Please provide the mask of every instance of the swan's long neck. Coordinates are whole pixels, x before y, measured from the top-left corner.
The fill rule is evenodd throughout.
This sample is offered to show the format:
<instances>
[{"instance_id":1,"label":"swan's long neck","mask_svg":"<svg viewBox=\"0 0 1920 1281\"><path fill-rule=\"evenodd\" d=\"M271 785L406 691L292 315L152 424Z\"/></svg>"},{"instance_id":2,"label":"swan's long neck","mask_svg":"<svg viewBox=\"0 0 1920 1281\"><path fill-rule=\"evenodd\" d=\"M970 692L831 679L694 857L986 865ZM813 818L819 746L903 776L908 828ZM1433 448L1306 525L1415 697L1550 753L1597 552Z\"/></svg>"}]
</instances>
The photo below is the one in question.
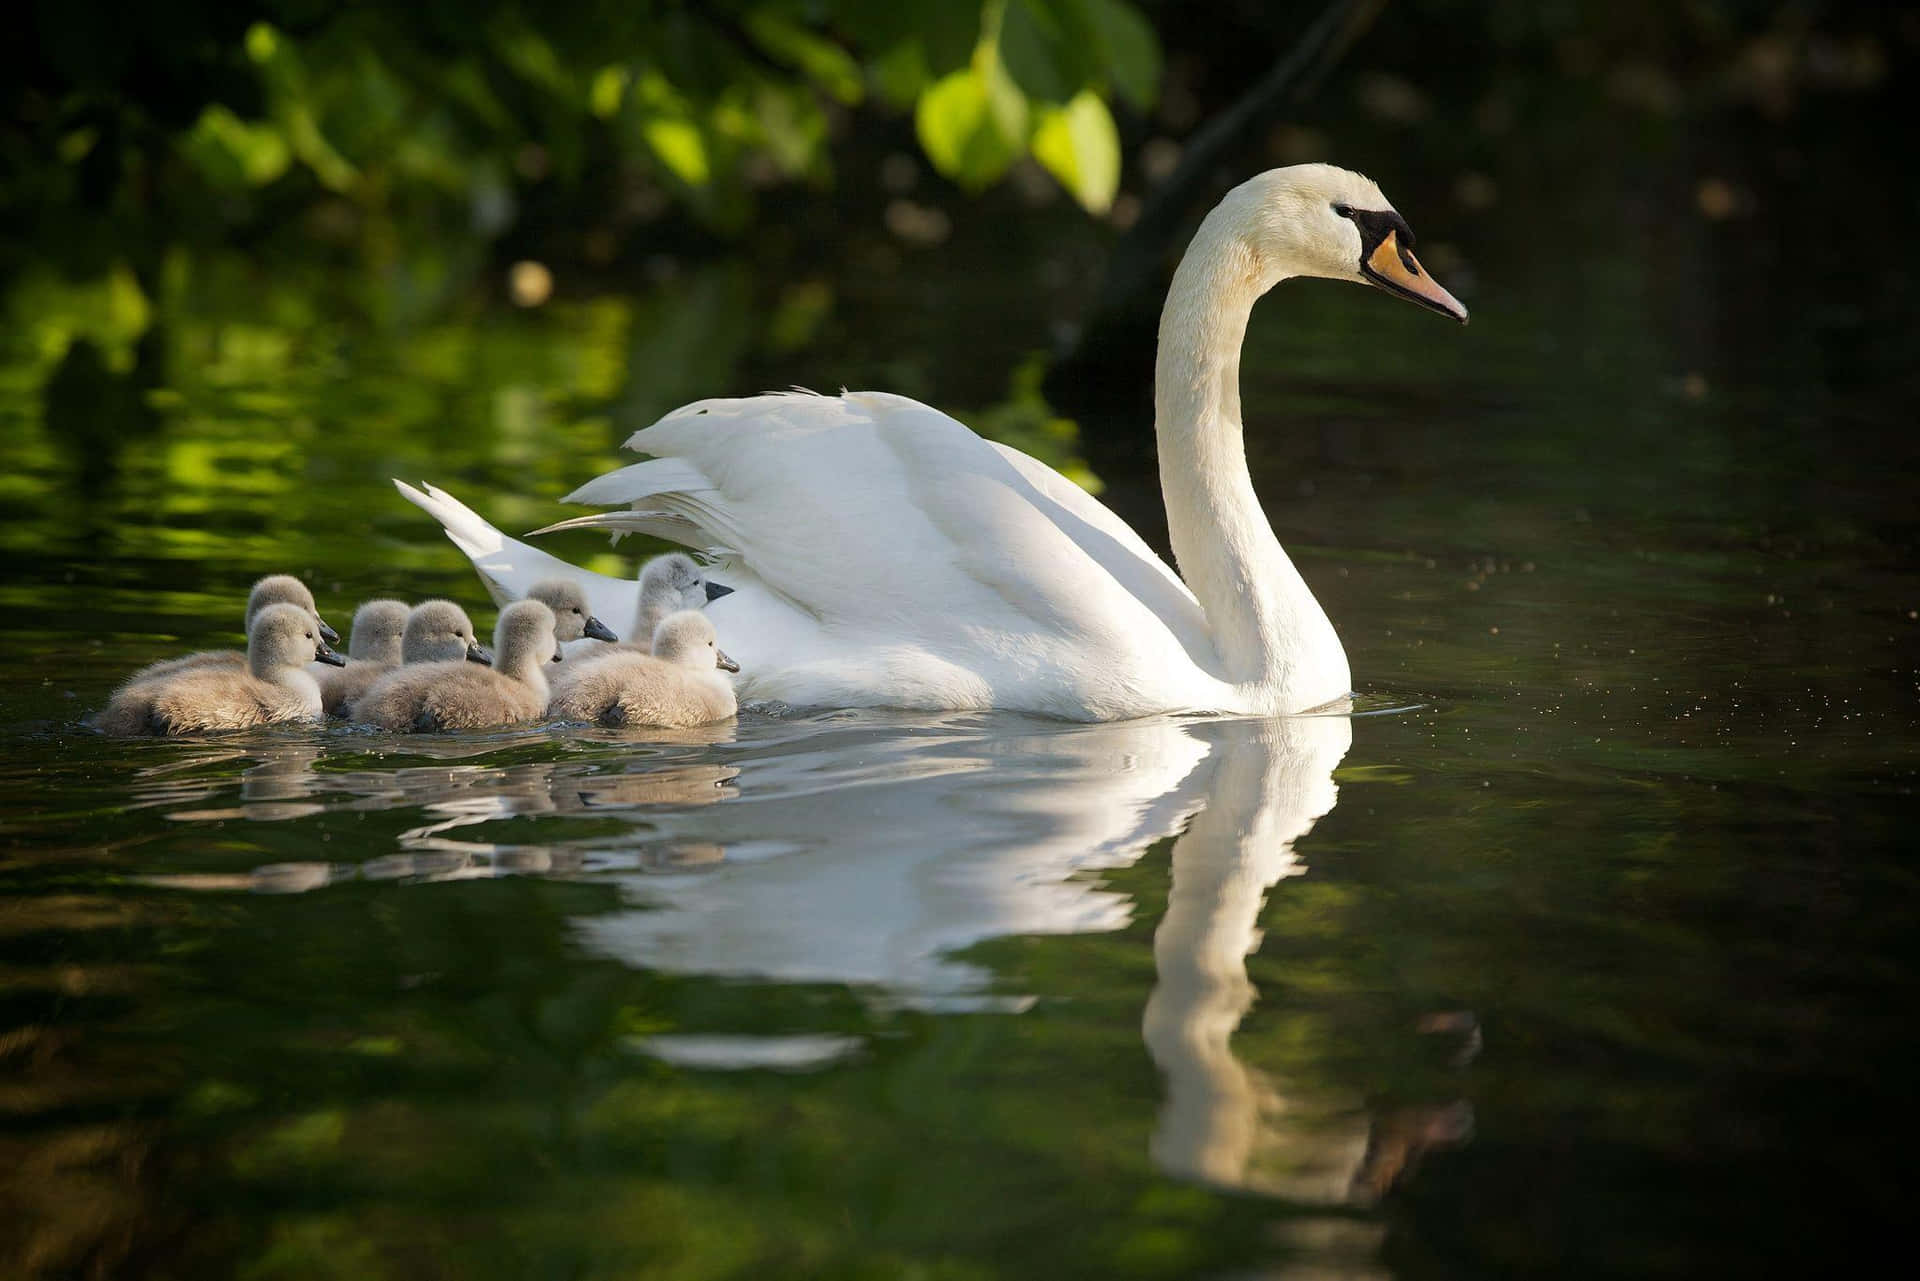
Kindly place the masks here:
<instances>
[{"instance_id":1,"label":"swan's long neck","mask_svg":"<svg viewBox=\"0 0 1920 1281\"><path fill-rule=\"evenodd\" d=\"M1265 711L1298 711L1347 693L1350 678L1343 650L1330 622L1276 539L1260 506L1247 468L1238 387L1240 353L1253 303L1288 273L1262 261L1234 231L1222 207L1203 223L1174 277L1161 320L1155 386L1158 457L1171 541L1180 571L1205 611L1227 681L1251 690Z\"/></svg>"}]
</instances>

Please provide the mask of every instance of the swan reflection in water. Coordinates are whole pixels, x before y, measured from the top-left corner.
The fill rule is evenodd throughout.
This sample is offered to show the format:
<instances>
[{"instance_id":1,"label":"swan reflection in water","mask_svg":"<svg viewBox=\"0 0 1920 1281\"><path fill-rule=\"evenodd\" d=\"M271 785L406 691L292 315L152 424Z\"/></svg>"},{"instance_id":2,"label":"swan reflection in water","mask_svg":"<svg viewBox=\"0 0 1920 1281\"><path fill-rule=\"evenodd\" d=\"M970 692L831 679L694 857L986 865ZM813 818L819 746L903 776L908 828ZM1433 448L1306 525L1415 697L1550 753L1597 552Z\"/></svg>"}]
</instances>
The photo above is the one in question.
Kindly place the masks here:
<instances>
[{"instance_id":1,"label":"swan reflection in water","mask_svg":"<svg viewBox=\"0 0 1920 1281\"><path fill-rule=\"evenodd\" d=\"M954 954L988 937L1111 930L1127 922L1132 903L1086 874L1134 862L1156 840L1174 834L1168 907L1153 939L1157 980L1142 1019L1143 1040L1167 1087L1150 1148L1156 1165L1178 1177L1330 1207L1372 1204L1428 1150L1464 1141L1472 1119L1465 1102L1385 1109L1370 1117L1358 1097L1328 1098L1242 1064L1230 1040L1256 998L1245 964L1260 943L1259 917L1270 890L1305 869L1295 845L1337 801L1333 772L1351 745L1352 721L1342 715L1251 721L1146 721L1067 727L999 718L951 718L915 731L889 730L858 717L743 762L739 800L698 814L666 815L659 823L726 846L728 863L718 875L627 878L638 911L585 918L579 927L591 947L639 966L679 973L863 985L893 1001L936 1009L1019 1008L1032 997L993 990L992 975ZM1343 1215L1293 1219L1291 1229L1364 1274L1380 1228ZM738 1067L760 1064L779 1038L735 1037ZM1471 1015L1433 1015L1430 1030L1455 1035L1471 1030ZM670 1060L691 1048L662 1043L655 1051ZM725 1061L703 1037L708 1067Z\"/></svg>"},{"instance_id":2,"label":"swan reflection in water","mask_svg":"<svg viewBox=\"0 0 1920 1281\"><path fill-rule=\"evenodd\" d=\"M645 969L694 975L850 984L887 1002L935 1010L1020 1009L1032 1000L960 954L971 945L995 937L1112 931L1128 923L1133 902L1096 875L1135 862L1155 841L1174 835L1168 905L1154 936L1156 981L1142 1016L1143 1041L1166 1086L1149 1147L1155 1165L1173 1176L1333 1208L1372 1204L1428 1150L1464 1141L1473 1121L1465 1103L1382 1109L1370 1116L1358 1093L1329 1092L1241 1062L1231 1041L1257 996L1246 971L1268 895L1305 868L1296 845L1338 800L1333 773L1352 743L1352 720L1342 716L1061 725L1001 714L925 717L862 712L749 721L695 740L639 744L591 734L554 736L558 759L498 765L476 763L482 749L439 744L399 768L297 769L313 799L346 808L415 808L423 816L391 854L355 868L283 863L254 873L252 889L308 890L348 874L370 879L434 880L517 873L587 874L619 884L632 907L576 921L586 947ZM820 1066L846 1055L845 1044L818 1046L743 1029L739 1036L660 1038L645 1051L688 1067ZM1381 1229L1347 1214L1291 1217L1300 1244L1365 1276ZM583 816L625 818L624 831L511 845L469 838L465 830L504 819ZM1451 1037L1478 1037L1467 1014L1438 1012L1426 1026ZM156 778L155 791L204 804L203 791ZM287 761L255 766L275 780L290 777Z\"/></svg>"}]
</instances>

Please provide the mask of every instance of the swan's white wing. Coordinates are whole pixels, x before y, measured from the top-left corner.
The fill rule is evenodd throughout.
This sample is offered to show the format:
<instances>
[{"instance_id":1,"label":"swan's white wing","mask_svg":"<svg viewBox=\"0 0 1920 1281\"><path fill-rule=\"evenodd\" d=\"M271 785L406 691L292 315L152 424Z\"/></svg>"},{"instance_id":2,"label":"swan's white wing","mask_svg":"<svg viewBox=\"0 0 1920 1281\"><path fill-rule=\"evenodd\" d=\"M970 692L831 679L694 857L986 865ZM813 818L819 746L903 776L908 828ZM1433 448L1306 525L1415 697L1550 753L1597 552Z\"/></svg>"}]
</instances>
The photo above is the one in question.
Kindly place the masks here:
<instances>
[{"instance_id":1,"label":"swan's white wing","mask_svg":"<svg viewBox=\"0 0 1920 1281\"><path fill-rule=\"evenodd\" d=\"M502 605L521 598L539 582L552 578L569 579L579 584L587 596L591 612L624 638L636 614L638 583L632 579L616 578L581 568L502 533L452 495L428 483L419 489L395 478L394 484L402 495L440 522L449 539L469 558L496 604Z\"/></svg>"},{"instance_id":2,"label":"swan's white wing","mask_svg":"<svg viewBox=\"0 0 1920 1281\"><path fill-rule=\"evenodd\" d=\"M1065 481L1030 458L994 447L948 416L902 396L852 392L838 397L793 394L695 402L634 435L628 446L655 457L585 485L568 500L631 504L637 509L567 523L608 529L651 528L667 518L697 526L701 543L737 557L766 587L801 608L833 634L973 672L998 696L1019 689L1060 692L1063 712L1153 701L1139 689L1180 670L1202 676L1217 666L1196 606L1143 544L1091 498L1063 499Z\"/></svg>"}]
</instances>

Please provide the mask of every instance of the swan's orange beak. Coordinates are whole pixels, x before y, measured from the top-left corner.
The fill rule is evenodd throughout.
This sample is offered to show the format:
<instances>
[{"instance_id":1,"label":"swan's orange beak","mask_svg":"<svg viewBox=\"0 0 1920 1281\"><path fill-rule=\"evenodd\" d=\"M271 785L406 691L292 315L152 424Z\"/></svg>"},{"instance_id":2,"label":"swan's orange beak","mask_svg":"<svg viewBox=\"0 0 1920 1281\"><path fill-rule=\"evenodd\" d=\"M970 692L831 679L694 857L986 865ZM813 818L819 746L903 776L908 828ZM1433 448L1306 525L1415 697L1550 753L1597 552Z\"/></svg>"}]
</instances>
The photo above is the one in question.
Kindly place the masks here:
<instances>
[{"instance_id":1,"label":"swan's orange beak","mask_svg":"<svg viewBox=\"0 0 1920 1281\"><path fill-rule=\"evenodd\" d=\"M1464 324L1468 321L1468 310L1425 272L1411 251L1398 243L1398 231L1389 231L1361 265L1362 275L1382 289L1448 316Z\"/></svg>"}]
</instances>

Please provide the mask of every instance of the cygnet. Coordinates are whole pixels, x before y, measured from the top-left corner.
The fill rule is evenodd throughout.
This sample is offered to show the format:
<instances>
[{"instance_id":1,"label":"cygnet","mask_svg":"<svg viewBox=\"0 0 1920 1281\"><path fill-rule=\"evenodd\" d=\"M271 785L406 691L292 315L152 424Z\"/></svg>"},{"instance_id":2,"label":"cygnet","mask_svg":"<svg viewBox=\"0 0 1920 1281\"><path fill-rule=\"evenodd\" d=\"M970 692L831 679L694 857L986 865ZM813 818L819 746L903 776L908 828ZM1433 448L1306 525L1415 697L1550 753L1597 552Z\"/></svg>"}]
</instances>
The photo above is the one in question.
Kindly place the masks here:
<instances>
[{"instance_id":1,"label":"cygnet","mask_svg":"<svg viewBox=\"0 0 1920 1281\"><path fill-rule=\"evenodd\" d=\"M313 613L290 603L276 603L257 611L250 627L245 669L233 670L216 664L185 668L122 687L94 721L96 727L113 735L166 735L249 728L275 723L319 720L323 714L320 689L305 665L314 661L338 665L346 661L321 638Z\"/></svg>"},{"instance_id":2,"label":"cygnet","mask_svg":"<svg viewBox=\"0 0 1920 1281\"><path fill-rule=\"evenodd\" d=\"M463 662L444 662L404 666L382 678L353 708L354 719L397 732L429 732L485 729L530 722L544 715L549 694L545 665L560 660L552 609L531 599L514 602L501 611L495 633L495 663L491 669Z\"/></svg>"},{"instance_id":3,"label":"cygnet","mask_svg":"<svg viewBox=\"0 0 1920 1281\"><path fill-rule=\"evenodd\" d=\"M626 650L586 665L553 696L548 711L552 717L616 727L689 727L726 719L738 711L733 687L723 672L738 672L738 666L719 649L714 625L701 611L685 610L669 615L654 632L651 656Z\"/></svg>"},{"instance_id":4,"label":"cygnet","mask_svg":"<svg viewBox=\"0 0 1920 1281\"><path fill-rule=\"evenodd\" d=\"M450 600L434 599L419 603L407 614L400 644L399 664L359 674L359 664L352 664L340 676L344 683L337 704L329 700L328 714L353 718L355 704L365 697L377 682L399 665L466 661L486 665L492 662L491 652L478 643L474 627L464 609ZM328 689L323 682L323 695Z\"/></svg>"},{"instance_id":5,"label":"cygnet","mask_svg":"<svg viewBox=\"0 0 1920 1281\"><path fill-rule=\"evenodd\" d=\"M586 595L581 586L573 580L554 578L540 581L528 592L526 598L539 601L547 605L556 617L556 639L563 644L584 639L615 643L619 639L610 628L591 614Z\"/></svg>"},{"instance_id":6,"label":"cygnet","mask_svg":"<svg viewBox=\"0 0 1920 1281\"><path fill-rule=\"evenodd\" d=\"M317 627L318 638L330 646L337 644L341 637L319 616L312 593L301 580L289 575L271 575L256 581L250 592L242 630L250 637L253 623L260 612L269 605L280 603L291 604L305 611ZM121 686L122 690L157 677L197 668L213 667L245 672L248 666L247 653L235 649L198 652L150 664L131 675Z\"/></svg>"},{"instance_id":7,"label":"cygnet","mask_svg":"<svg viewBox=\"0 0 1920 1281\"><path fill-rule=\"evenodd\" d=\"M342 715L347 702L365 691L377 678L401 664L403 638L409 614L408 606L400 600L378 599L362 603L355 612L351 626L347 661L344 667L320 665L310 670L321 688L324 711L331 716Z\"/></svg>"},{"instance_id":8,"label":"cygnet","mask_svg":"<svg viewBox=\"0 0 1920 1281\"><path fill-rule=\"evenodd\" d=\"M654 558L644 565L639 575L639 592L635 621L626 647L644 653L651 652L651 642L662 622L671 614L686 610L697 611L714 601L732 593L734 589L712 581L695 561L684 553L671 553Z\"/></svg>"}]
</instances>

